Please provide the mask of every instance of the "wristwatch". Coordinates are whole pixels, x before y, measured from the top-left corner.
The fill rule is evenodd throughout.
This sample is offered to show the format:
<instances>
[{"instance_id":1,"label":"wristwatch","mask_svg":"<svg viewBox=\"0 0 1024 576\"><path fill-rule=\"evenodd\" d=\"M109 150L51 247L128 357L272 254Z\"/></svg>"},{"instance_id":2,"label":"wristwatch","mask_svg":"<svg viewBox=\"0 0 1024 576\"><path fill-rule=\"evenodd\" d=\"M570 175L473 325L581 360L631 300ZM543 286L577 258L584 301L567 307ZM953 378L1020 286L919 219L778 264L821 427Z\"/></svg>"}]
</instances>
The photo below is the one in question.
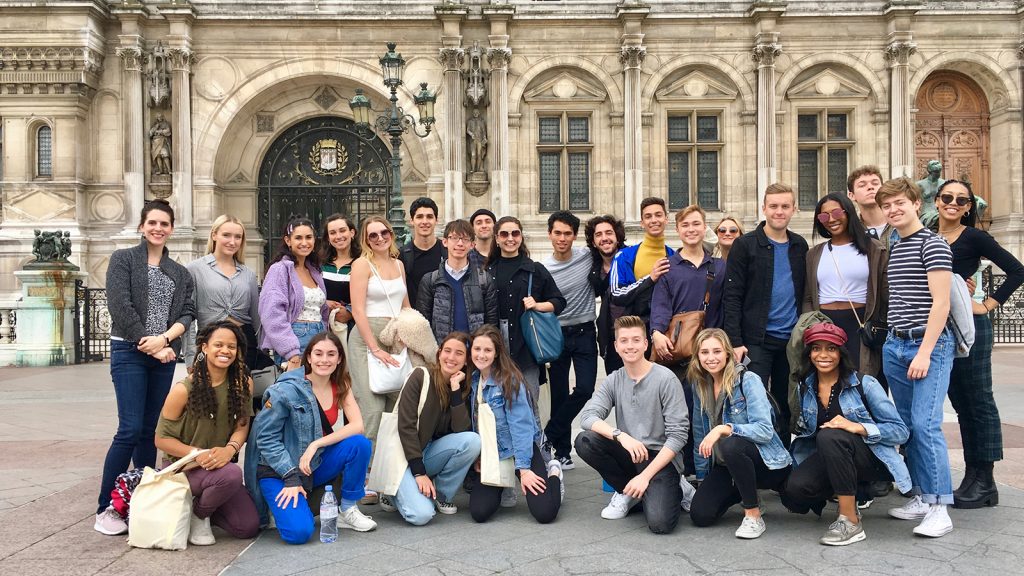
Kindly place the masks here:
<instances>
[{"instance_id":1,"label":"wristwatch","mask_svg":"<svg viewBox=\"0 0 1024 576\"><path fill-rule=\"evenodd\" d=\"M612 430L612 439L613 441L617 441L622 432L620 429L616 428Z\"/></svg>"}]
</instances>

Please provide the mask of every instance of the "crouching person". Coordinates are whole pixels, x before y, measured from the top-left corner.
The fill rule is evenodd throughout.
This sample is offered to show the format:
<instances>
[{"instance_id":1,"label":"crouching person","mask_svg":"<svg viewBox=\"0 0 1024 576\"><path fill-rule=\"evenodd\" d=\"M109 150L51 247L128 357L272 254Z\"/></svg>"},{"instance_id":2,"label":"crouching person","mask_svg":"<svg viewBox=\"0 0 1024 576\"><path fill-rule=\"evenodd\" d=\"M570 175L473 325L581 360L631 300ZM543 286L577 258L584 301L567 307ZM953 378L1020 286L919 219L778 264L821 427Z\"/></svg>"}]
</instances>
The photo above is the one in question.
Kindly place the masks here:
<instances>
[{"instance_id":1,"label":"crouching person","mask_svg":"<svg viewBox=\"0 0 1024 576\"><path fill-rule=\"evenodd\" d=\"M686 442L688 426L687 408L682 387L670 369L652 363L644 357L648 344L644 321L636 316L625 316L615 320L615 348L625 365L608 376L580 413L582 431L575 440L576 453L600 474L616 491L610 503L600 514L604 519L622 519L641 499L649 530L664 535L673 531L681 513L680 472L683 466L681 451ZM614 428L604 420L614 408L618 428Z\"/></svg>"}]
</instances>

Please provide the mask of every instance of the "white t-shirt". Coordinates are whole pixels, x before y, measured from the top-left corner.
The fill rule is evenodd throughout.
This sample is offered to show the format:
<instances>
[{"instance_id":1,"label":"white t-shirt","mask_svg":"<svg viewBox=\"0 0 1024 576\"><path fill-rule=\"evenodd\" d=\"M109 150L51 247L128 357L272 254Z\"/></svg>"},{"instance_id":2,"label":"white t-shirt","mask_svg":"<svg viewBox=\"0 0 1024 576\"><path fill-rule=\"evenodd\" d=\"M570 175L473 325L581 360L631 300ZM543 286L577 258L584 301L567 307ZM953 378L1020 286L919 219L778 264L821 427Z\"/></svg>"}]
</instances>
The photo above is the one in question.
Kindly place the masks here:
<instances>
[{"instance_id":1,"label":"white t-shirt","mask_svg":"<svg viewBox=\"0 0 1024 576\"><path fill-rule=\"evenodd\" d=\"M868 259L866 254L859 254L853 243L842 245L825 244L817 269L818 293L819 305L838 302L845 303L851 301L855 303L866 303L869 275ZM837 272L837 266L842 276Z\"/></svg>"}]
</instances>

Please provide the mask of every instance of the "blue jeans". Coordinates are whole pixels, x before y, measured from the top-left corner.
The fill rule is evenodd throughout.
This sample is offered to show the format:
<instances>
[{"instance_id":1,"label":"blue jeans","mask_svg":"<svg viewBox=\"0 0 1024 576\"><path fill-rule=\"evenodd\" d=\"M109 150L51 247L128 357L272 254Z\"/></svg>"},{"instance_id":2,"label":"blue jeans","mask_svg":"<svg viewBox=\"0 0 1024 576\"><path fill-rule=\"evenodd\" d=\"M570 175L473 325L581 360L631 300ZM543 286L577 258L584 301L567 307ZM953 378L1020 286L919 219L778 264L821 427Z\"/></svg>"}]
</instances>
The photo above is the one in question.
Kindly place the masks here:
<instances>
[{"instance_id":1,"label":"blue jeans","mask_svg":"<svg viewBox=\"0 0 1024 576\"><path fill-rule=\"evenodd\" d=\"M423 462L427 475L433 480L438 500L450 502L460 487L470 467L479 455L481 446L479 434L471 431L451 433L428 443L422 452ZM411 524L421 526L429 522L435 514L435 508L432 500L420 493L411 469L407 468L395 497L395 505L405 520Z\"/></svg>"},{"instance_id":2,"label":"blue jeans","mask_svg":"<svg viewBox=\"0 0 1024 576\"><path fill-rule=\"evenodd\" d=\"M360 499L365 495L364 488L365 479L370 460L371 442L364 435L354 435L323 449L320 465L313 470L312 481L313 488L326 485L333 482L338 476L342 476L341 498L355 501ZM259 482L261 491L269 509L273 516L282 540L289 544L302 544L308 541L314 532L314 515L307 502L306 497L299 493L297 506L286 508L280 508L275 501L278 495L285 487L282 478L260 478Z\"/></svg>"},{"instance_id":3,"label":"blue jeans","mask_svg":"<svg viewBox=\"0 0 1024 576\"><path fill-rule=\"evenodd\" d=\"M943 420L943 405L948 389L953 357L953 341L948 329L942 331L931 354L928 372L924 378L917 380L907 379L907 371L921 344L921 338L906 339L897 337L890 332L883 347L883 366L897 411L912 433L905 447L907 462L913 484L912 493L921 495L924 502L931 504L953 504L953 498L947 446L941 427Z\"/></svg>"},{"instance_id":4,"label":"blue jeans","mask_svg":"<svg viewBox=\"0 0 1024 576\"><path fill-rule=\"evenodd\" d=\"M298 340L299 346L299 354L302 356L310 340L319 333L325 331L323 322L296 322L291 324L291 328ZM280 364L289 360L275 354L275 361Z\"/></svg>"},{"instance_id":5,"label":"blue jeans","mask_svg":"<svg viewBox=\"0 0 1024 576\"><path fill-rule=\"evenodd\" d=\"M116 398L118 417L118 427L104 461L97 512L101 512L109 506L116 477L127 470L131 462L137 469L146 466L156 467L156 451L154 440L155 430L163 404L172 383L175 366L175 362L163 363L149 355L138 351L136 343L114 340L111 343L111 358L110 369Z\"/></svg>"},{"instance_id":6,"label":"blue jeans","mask_svg":"<svg viewBox=\"0 0 1024 576\"><path fill-rule=\"evenodd\" d=\"M569 457L572 449L572 423L594 392L597 374L597 359L598 355L596 325L591 321L562 328L564 342L561 356L550 364L549 378L551 401L551 414L545 433L558 457ZM576 378L575 389L569 394L569 375L570 365L574 366Z\"/></svg>"}]
</instances>

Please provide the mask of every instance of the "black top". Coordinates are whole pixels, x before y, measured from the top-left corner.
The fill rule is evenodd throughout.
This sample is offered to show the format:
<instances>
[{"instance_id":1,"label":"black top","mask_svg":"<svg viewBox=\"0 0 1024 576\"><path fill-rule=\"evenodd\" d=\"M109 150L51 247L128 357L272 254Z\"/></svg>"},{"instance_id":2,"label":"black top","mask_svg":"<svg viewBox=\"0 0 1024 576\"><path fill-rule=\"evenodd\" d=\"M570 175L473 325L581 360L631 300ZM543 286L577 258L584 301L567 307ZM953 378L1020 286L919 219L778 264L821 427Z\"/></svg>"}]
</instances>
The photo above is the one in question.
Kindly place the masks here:
<instances>
[{"instance_id":1,"label":"black top","mask_svg":"<svg viewBox=\"0 0 1024 576\"><path fill-rule=\"evenodd\" d=\"M817 401L817 428L821 428L822 425L830 421L837 416L842 415L842 412L838 398L842 388L842 385L838 380L832 387L827 405L823 405L820 399L820 395L815 390L815 397Z\"/></svg>"},{"instance_id":2,"label":"black top","mask_svg":"<svg viewBox=\"0 0 1024 576\"><path fill-rule=\"evenodd\" d=\"M411 244L411 266L406 266L406 271L408 294L410 302L416 302L416 298L421 280L424 276L438 269L438 264L445 259L445 252L442 243L437 240L429 250L421 250L416 246Z\"/></svg>"},{"instance_id":3,"label":"black top","mask_svg":"<svg viewBox=\"0 0 1024 576\"><path fill-rule=\"evenodd\" d=\"M491 264L487 270L495 277L498 306L498 318L508 321L509 352L512 358L521 368L534 366L536 363L529 351L522 336L519 321L525 310L522 300L527 296L530 276L533 275L532 288L532 296L538 302L549 302L554 306L553 314L558 315L565 309L566 302L546 267L522 256L511 258L500 257L497 262Z\"/></svg>"},{"instance_id":4,"label":"black top","mask_svg":"<svg viewBox=\"0 0 1024 576\"><path fill-rule=\"evenodd\" d=\"M1024 282L1024 265L997 243L993 237L986 232L972 227L966 227L957 239L951 245L953 260L952 268L954 273L959 275L966 280L972 276L978 270L981 258L987 258L1006 273L1006 278L1002 285L990 296L1001 304L1005 303L1009 298Z\"/></svg>"}]
</instances>

